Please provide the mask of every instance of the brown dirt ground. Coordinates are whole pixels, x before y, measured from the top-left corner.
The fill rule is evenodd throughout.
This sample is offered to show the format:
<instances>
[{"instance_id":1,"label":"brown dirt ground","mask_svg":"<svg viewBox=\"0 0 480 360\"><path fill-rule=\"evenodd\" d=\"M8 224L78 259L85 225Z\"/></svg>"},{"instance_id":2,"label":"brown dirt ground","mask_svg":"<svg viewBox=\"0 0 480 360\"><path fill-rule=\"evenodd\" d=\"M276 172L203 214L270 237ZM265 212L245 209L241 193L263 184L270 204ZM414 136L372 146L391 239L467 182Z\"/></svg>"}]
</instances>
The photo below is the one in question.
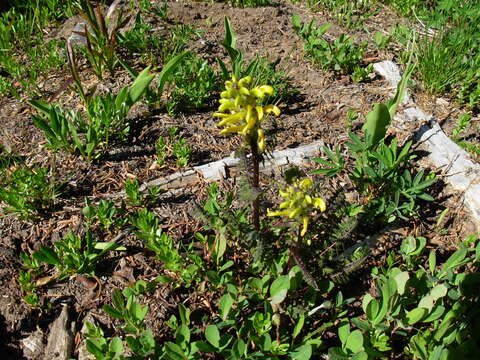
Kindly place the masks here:
<instances>
[{"instance_id":1,"label":"brown dirt ground","mask_svg":"<svg viewBox=\"0 0 480 360\"><path fill-rule=\"evenodd\" d=\"M13 217L0 217L0 285L3 289L0 299L0 352L11 354L10 359L26 357L20 341L38 328L45 334L58 312L32 310L21 301L23 296L16 279L20 267L19 252L38 249L42 245L48 245L60 238L70 229L81 231L81 211L86 196L95 201L122 190L126 179L132 176L143 182L164 176L177 170L173 165L166 168L150 170L150 165L155 161L155 141L170 126L178 126L194 152L192 165L200 165L227 156L239 146L237 138L219 136L211 111L183 115L173 118L161 112L138 106L132 115L137 121L129 144L115 146L105 160L90 165L76 157L59 153L54 157L44 146L44 137L31 121L32 109L24 102L6 98L0 99L1 143L5 148L27 157L29 163L40 165L56 164L59 178L67 179L69 193L59 198L56 207L41 222L34 224L18 221ZM379 76L365 84L355 84L347 78L337 78L316 68L304 56L301 42L292 29L290 19L293 14L300 14L305 21L315 17L319 23L334 22L327 14L319 12L314 14L304 6L281 0L272 6L253 9L240 9L217 3L181 1L168 3L169 24L159 24L166 27L174 23L189 24L202 31L201 37L189 45L215 66L214 57L224 55L220 44L224 36L223 22L224 16L229 16L238 38L237 43L250 60L256 54L278 62L278 68L286 71L292 87L298 89L300 95L287 104L280 104L282 113L271 133L276 138L276 150L297 146L321 139L328 144L338 144L346 141L345 113L352 108L364 116L375 103L386 101L389 89ZM43 300L58 308L60 303L68 303L75 320L80 324L88 311L106 323L110 321L101 315L100 307L108 301L112 289L140 279L152 279L163 271L160 265L139 251L131 251L126 256L106 258L99 273L100 286L91 291L85 278L77 277L41 290ZM205 197L205 184L198 184L190 188L184 188L182 194L163 201L153 209L161 218L166 229L176 238L188 236L201 227L197 220L192 220L193 204ZM183 289L174 289L167 286L158 288L151 298L149 324L155 332L162 333L162 323L176 309L178 302L188 301L192 310L209 311L205 304L215 295L205 293L202 298ZM389 59L396 60L396 46L384 52L375 51L371 35L378 30L386 30L404 21L384 7L379 14L369 19L363 28L348 32L360 40L367 40L370 44L368 57L376 61ZM417 92L415 98L425 111L441 120L460 111L447 99L439 104L433 97ZM67 71L60 69L47 75L44 86L45 99L54 94L68 77ZM450 213L449 222L453 223L450 237L443 237L443 246L447 248L454 244L463 222L454 220L462 217L462 208ZM103 87L117 89L129 83L129 76L123 71L119 71L115 79L104 81ZM56 100L74 108L80 101L71 90L64 90ZM413 232L422 234L428 226L429 219L424 219L414 224ZM122 244L139 247L139 242L132 236L128 234ZM81 74L87 84L97 80L85 69ZM331 36L348 31L336 25L329 32ZM444 195L442 199L455 203L456 197ZM54 30L51 37L62 36L61 31ZM412 134L401 134L405 139ZM437 238L430 236L433 244Z\"/></svg>"}]
</instances>

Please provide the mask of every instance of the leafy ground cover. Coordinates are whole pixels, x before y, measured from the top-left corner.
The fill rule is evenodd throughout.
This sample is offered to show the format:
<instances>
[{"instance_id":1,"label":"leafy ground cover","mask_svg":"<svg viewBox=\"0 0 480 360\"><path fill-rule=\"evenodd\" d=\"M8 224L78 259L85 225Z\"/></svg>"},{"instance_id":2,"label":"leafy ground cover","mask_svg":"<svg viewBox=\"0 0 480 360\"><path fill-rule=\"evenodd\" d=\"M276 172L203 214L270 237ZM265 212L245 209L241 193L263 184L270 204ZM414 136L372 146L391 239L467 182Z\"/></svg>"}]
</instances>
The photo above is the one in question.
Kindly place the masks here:
<instances>
[{"instance_id":1,"label":"leafy ground cover","mask_svg":"<svg viewBox=\"0 0 480 360\"><path fill-rule=\"evenodd\" d=\"M0 300L0 349L12 358L42 359L51 325L65 305L74 323L71 358L79 358L85 349L94 359L323 359L477 359L480 349L477 329L480 244L461 207L460 194L453 194L443 185L441 172L418 165L423 155L412 142L413 133L397 132L393 119L404 90L409 87L425 110L444 122L443 127L462 145L478 153L474 140L477 117L476 21L462 21L479 7L471 1L458 8L452 0L429 5L419 1L358 1L328 0L300 2L232 1L223 3L139 1L113 2L100 7L87 0L11 1L2 8L0 29L1 157L0 280L3 290ZM142 184L228 156L235 151L243 166L216 184L200 180L175 189ZM260 173L260 165L272 152L316 141L324 141L323 155L298 168L284 167L271 174ZM372 70L372 62L389 58L404 65L404 77L394 97ZM424 37L426 26L437 31ZM68 40L73 33L81 42Z\"/></svg>"}]
</instances>

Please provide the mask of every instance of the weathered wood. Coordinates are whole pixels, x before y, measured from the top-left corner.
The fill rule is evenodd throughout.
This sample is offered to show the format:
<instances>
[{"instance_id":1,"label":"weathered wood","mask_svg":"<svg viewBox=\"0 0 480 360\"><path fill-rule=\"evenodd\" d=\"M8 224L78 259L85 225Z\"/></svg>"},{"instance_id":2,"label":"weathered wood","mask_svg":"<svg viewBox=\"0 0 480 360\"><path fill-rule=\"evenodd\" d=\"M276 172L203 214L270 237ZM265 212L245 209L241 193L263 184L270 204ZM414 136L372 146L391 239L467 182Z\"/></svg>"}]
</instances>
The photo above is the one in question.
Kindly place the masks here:
<instances>
[{"instance_id":1,"label":"weathered wood","mask_svg":"<svg viewBox=\"0 0 480 360\"><path fill-rule=\"evenodd\" d=\"M44 354L44 359L59 360L67 360L71 358L73 349L73 327L74 329L73 323L69 320L68 307L64 306L58 318L53 323L51 327L46 348Z\"/></svg>"}]
</instances>

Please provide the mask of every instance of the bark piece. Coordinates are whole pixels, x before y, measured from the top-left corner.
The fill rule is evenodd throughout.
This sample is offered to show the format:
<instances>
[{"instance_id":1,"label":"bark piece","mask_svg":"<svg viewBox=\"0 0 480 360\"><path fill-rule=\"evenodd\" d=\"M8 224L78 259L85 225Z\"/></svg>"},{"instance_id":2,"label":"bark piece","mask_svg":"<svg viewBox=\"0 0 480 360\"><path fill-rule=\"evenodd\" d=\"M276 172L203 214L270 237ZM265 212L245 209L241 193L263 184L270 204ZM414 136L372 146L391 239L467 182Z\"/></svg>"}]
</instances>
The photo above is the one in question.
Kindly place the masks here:
<instances>
[{"instance_id":1,"label":"bark piece","mask_svg":"<svg viewBox=\"0 0 480 360\"><path fill-rule=\"evenodd\" d=\"M64 306L58 318L53 323L51 327L46 348L45 347L44 359L55 360L67 360L71 357L73 348L73 332L74 324L69 319L68 310L68 306Z\"/></svg>"}]
</instances>

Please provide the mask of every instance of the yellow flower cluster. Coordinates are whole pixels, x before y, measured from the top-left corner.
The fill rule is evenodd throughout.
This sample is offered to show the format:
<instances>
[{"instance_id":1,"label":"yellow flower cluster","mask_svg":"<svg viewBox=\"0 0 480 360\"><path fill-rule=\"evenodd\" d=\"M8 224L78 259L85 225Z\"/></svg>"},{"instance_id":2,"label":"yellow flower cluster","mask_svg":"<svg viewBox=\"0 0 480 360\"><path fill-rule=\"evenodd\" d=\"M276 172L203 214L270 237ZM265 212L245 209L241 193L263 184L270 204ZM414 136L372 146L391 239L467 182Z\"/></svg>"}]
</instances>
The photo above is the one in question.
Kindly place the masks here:
<instances>
[{"instance_id":1,"label":"yellow flower cluster","mask_svg":"<svg viewBox=\"0 0 480 360\"><path fill-rule=\"evenodd\" d=\"M221 134L237 133L242 135L249 139L256 140L258 147L262 152L265 148L265 138L263 129L259 125L265 114L273 113L276 116L280 115L280 109L275 105L269 105L263 106L258 104L265 96L273 94L273 88L268 85L257 86L252 88L249 87L252 82L252 76L247 76L239 80L233 75L231 81L225 81L225 91L221 92L220 105L217 112L212 115L223 119L218 124L218 126L227 128L221 130Z\"/></svg>"},{"instance_id":2,"label":"yellow flower cluster","mask_svg":"<svg viewBox=\"0 0 480 360\"><path fill-rule=\"evenodd\" d=\"M322 213L327 208L324 200L320 198L313 198L308 193L313 186L312 179L307 178L297 180L291 185L286 188L285 191L279 189L279 194L286 200L278 207L283 210L273 211L268 210L267 216L286 216L291 219L301 219L303 225L300 236L304 237L306 233L310 219L310 215L313 209L319 209Z\"/></svg>"}]
</instances>

